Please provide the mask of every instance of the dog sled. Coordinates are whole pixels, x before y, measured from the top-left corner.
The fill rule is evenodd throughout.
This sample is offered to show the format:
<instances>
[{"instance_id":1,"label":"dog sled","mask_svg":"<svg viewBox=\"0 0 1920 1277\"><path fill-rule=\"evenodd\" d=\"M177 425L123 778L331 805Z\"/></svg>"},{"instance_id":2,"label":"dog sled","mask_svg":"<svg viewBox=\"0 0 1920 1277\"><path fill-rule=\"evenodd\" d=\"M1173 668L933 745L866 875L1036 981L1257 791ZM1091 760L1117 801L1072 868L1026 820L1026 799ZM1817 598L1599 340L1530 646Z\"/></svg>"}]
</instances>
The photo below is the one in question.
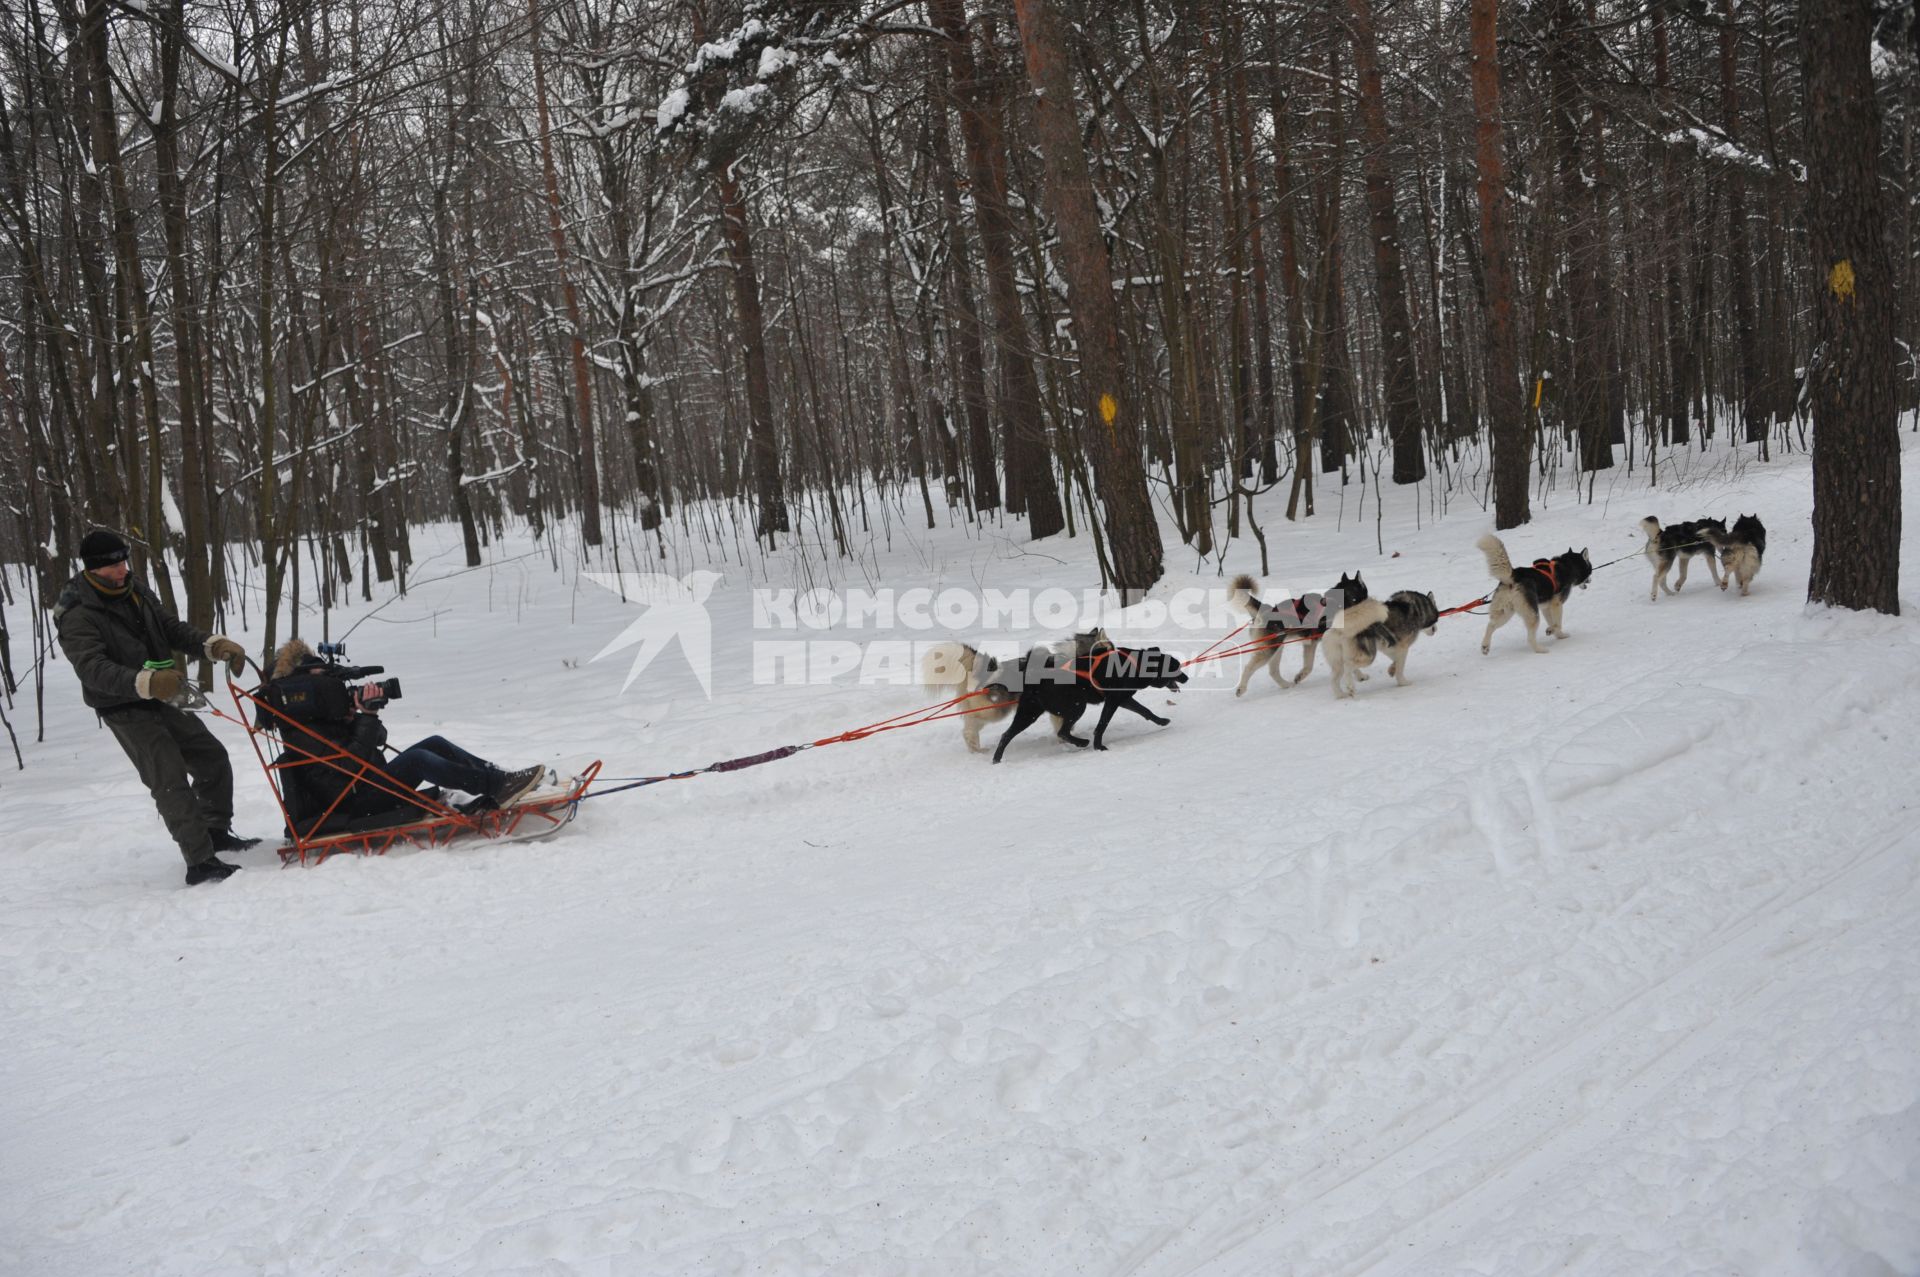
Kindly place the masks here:
<instances>
[{"instance_id":1,"label":"dog sled","mask_svg":"<svg viewBox=\"0 0 1920 1277\"><path fill-rule=\"evenodd\" d=\"M561 775L550 768L540 783L509 805L453 804L438 789L416 790L384 772L379 766L340 747L320 752L297 742L315 740L308 731L287 732L300 723L259 696L260 688L246 689L229 682L235 708L283 818L284 840L276 850L283 864L317 864L336 854L383 855L397 847L442 848L465 842L523 842L550 837L571 823L603 765L596 759L575 774ZM302 776L322 767L335 774L338 793L323 807L301 805L295 794Z\"/></svg>"}]
</instances>

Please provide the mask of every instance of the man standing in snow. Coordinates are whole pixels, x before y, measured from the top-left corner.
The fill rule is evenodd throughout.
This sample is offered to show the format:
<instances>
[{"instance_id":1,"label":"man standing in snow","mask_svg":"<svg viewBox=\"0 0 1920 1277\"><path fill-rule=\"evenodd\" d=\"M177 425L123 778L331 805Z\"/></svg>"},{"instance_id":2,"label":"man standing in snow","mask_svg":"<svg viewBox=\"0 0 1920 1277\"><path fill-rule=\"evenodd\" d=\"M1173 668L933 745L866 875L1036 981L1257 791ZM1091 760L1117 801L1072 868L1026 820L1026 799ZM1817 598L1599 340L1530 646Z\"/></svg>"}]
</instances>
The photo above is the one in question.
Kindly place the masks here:
<instances>
[{"instance_id":1,"label":"man standing in snow","mask_svg":"<svg viewBox=\"0 0 1920 1277\"><path fill-rule=\"evenodd\" d=\"M85 569L65 586L52 611L60 645L80 680L85 704L97 711L136 768L187 863L186 884L225 880L239 867L217 859L216 851L245 849L259 842L232 833L233 773L224 747L198 719L169 703L186 681L172 659L176 651L204 652L208 659L226 661L237 674L244 660L244 648L228 637L203 633L170 614L144 586L130 577L128 544L113 532L96 529L84 537L79 550Z\"/></svg>"}]
</instances>

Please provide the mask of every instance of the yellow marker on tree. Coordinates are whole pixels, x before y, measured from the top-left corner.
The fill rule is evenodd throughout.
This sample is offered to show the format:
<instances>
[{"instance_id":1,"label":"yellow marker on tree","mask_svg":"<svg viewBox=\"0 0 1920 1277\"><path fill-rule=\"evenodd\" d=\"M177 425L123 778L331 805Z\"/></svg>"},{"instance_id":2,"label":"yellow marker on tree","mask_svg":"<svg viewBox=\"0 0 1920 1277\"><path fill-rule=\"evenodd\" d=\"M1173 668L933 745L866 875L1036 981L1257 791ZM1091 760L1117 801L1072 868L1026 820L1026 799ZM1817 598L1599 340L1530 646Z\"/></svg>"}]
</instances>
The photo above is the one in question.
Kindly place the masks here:
<instances>
[{"instance_id":1,"label":"yellow marker on tree","mask_svg":"<svg viewBox=\"0 0 1920 1277\"><path fill-rule=\"evenodd\" d=\"M1099 411L1104 422L1112 433L1118 409L1118 403L1114 396L1109 393L1103 393L1098 402Z\"/></svg>"},{"instance_id":2,"label":"yellow marker on tree","mask_svg":"<svg viewBox=\"0 0 1920 1277\"><path fill-rule=\"evenodd\" d=\"M1843 301L1851 301L1855 291L1855 275L1850 259L1842 259L1831 268L1828 278L1829 288L1837 298Z\"/></svg>"}]
</instances>

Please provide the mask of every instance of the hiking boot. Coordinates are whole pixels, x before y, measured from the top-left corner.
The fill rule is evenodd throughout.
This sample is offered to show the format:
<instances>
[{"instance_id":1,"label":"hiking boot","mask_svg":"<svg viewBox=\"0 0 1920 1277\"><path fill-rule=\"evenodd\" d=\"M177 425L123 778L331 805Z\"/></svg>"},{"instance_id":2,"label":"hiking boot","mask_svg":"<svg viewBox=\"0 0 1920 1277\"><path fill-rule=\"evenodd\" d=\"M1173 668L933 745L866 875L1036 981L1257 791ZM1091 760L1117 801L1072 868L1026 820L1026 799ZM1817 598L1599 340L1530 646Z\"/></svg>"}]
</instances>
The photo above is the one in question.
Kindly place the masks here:
<instances>
[{"instance_id":1,"label":"hiking boot","mask_svg":"<svg viewBox=\"0 0 1920 1277\"><path fill-rule=\"evenodd\" d=\"M247 850L259 844L260 838L243 837L236 834L229 828L209 832L213 849L217 852Z\"/></svg>"},{"instance_id":2,"label":"hiking boot","mask_svg":"<svg viewBox=\"0 0 1920 1277\"><path fill-rule=\"evenodd\" d=\"M507 807L518 801L537 786L545 775L545 767L536 765L511 772L499 773L487 795L498 807Z\"/></svg>"},{"instance_id":3,"label":"hiking boot","mask_svg":"<svg viewBox=\"0 0 1920 1277\"><path fill-rule=\"evenodd\" d=\"M223 881L239 870L239 866L223 862L216 856L187 868L185 877L186 885L191 886L210 881L215 882Z\"/></svg>"}]
</instances>

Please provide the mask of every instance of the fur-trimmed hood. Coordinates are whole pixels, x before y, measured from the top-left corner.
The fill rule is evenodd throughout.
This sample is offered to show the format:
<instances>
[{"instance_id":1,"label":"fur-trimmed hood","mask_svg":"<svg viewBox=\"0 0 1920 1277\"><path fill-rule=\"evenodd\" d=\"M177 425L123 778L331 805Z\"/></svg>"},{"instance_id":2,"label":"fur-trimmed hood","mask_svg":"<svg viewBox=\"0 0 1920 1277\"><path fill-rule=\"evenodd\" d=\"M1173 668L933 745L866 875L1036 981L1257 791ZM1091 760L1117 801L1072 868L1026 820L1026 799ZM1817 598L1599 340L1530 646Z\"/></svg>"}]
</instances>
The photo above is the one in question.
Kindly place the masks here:
<instances>
[{"instance_id":1,"label":"fur-trimmed hood","mask_svg":"<svg viewBox=\"0 0 1920 1277\"><path fill-rule=\"evenodd\" d=\"M314 659L315 655L312 648L302 639L295 638L289 640L276 651L271 665L270 678L277 679L286 676L301 664Z\"/></svg>"}]
</instances>

